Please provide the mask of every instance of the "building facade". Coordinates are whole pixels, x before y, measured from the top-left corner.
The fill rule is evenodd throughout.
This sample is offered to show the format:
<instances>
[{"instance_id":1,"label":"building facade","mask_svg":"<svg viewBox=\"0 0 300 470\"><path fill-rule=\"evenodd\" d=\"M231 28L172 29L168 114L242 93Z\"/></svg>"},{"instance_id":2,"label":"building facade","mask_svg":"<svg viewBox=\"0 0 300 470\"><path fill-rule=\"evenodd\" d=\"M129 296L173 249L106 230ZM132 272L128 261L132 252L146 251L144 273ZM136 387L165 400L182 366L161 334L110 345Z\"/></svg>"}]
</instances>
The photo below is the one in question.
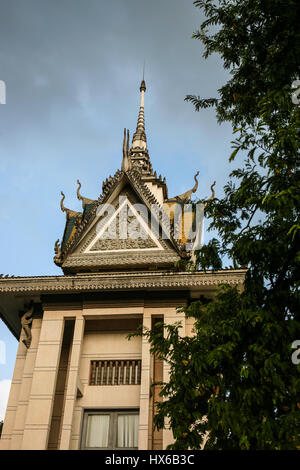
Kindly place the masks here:
<instances>
[{"instance_id":1,"label":"building facade","mask_svg":"<svg viewBox=\"0 0 300 470\"><path fill-rule=\"evenodd\" d=\"M184 261L193 257L193 251L200 238L201 227L195 228L195 207L189 204L192 194L198 186L196 173L194 187L185 193L169 199L166 181L153 170L147 147L144 117L144 97L146 86L143 79L140 88L140 105L137 127L130 146L128 131L124 131L122 168L104 181L100 197L95 201L81 195L81 185L78 180L77 196L82 203L82 212L76 212L65 207L62 192L61 209L66 215L66 223L61 243L56 241L54 261L62 270L61 276L13 277L0 278L0 316L19 342L12 382L0 445L0 449L164 449L174 439L167 423L161 432L152 428L156 402L160 400L158 382L168 380L168 365L152 355L146 338L139 336L127 337L141 326L152 328L156 321L170 324L181 320L183 336L192 334L193 322L177 310L203 295L212 297L219 282L242 286L245 270L224 270L216 272L190 271L184 269Z\"/></svg>"}]
</instances>

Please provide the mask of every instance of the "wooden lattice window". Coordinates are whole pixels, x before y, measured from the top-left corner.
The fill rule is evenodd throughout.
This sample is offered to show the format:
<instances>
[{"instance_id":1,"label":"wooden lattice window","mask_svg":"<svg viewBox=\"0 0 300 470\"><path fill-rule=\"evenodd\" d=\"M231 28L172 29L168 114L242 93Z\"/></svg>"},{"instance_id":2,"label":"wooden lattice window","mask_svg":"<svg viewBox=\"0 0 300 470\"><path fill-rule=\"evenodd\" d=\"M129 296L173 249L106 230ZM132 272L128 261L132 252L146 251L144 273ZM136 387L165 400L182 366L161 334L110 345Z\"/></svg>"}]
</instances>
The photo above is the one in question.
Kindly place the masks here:
<instances>
[{"instance_id":1,"label":"wooden lattice window","mask_svg":"<svg viewBox=\"0 0 300 470\"><path fill-rule=\"evenodd\" d=\"M139 385L141 382L141 360L95 360L91 362L90 381L90 385Z\"/></svg>"}]
</instances>

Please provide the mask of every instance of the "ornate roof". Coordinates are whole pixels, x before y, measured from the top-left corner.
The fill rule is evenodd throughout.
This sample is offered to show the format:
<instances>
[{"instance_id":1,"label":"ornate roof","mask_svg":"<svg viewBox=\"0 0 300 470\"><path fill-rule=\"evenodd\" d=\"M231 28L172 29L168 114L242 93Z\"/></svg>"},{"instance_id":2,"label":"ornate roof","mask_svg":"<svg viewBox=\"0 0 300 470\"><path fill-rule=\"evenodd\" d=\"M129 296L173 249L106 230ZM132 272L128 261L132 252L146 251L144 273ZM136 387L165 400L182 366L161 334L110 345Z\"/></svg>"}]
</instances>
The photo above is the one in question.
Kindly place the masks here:
<instances>
[{"instance_id":1,"label":"ornate roof","mask_svg":"<svg viewBox=\"0 0 300 470\"><path fill-rule=\"evenodd\" d=\"M175 222L171 215L175 205L187 202L196 190L198 183L195 175L195 184L192 189L169 200L166 180L153 170L147 147L144 112L144 97L146 85L143 79L140 88L141 98L137 125L130 148L129 139L129 131L124 131L122 167L103 182L101 195L96 199L89 199L81 194L81 184L78 179L77 197L82 202L82 212L74 211L64 206L65 195L62 191L61 209L66 215L66 221L61 243L56 240L54 262L63 269L64 275L59 276L9 277L0 275L0 315L15 336L19 337L21 327L19 314L26 302L33 300L37 305L42 302L44 294L79 294L93 296L92 292L112 292L131 291L130 296L135 296L137 292L168 291L173 291L170 297L175 296L176 291L188 293L184 298L188 299L191 293L197 295L204 291L214 291L218 284L226 283L239 286L243 283L246 271L245 269L204 272L178 272L174 266L176 262L191 255L183 238L177 237ZM137 224L140 228L137 236L123 237L121 228L124 221L130 226ZM192 210L184 220L184 214L179 222L182 226L187 221L192 226L194 214ZM116 226L116 238L105 237ZM157 229L156 234L151 223L152 219ZM138 205L142 206L145 210L137 210ZM212 184L212 198L214 193Z\"/></svg>"},{"instance_id":2,"label":"ornate roof","mask_svg":"<svg viewBox=\"0 0 300 470\"><path fill-rule=\"evenodd\" d=\"M144 205L156 220L161 229L168 224L169 219L163 208L141 178L139 172L135 169L131 169L126 172L118 170L113 178L109 178L104 185L102 194L96 202L92 204L88 213L78 221L76 228L69 238L62 246L60 258L56 260L57 264L61 265L65 272L81 269L104 269L108 267L128 267L159 266L170 267L183 256L180 244L174 237L173 230L170 230L170 236L169 240L159 238L161 248L156 250L151 246L151 252L146 248L136 251L134 243L132 251L128 245L126 249L120 239L111 241L114 249L104 249L100 252L86 253L86 240L91 241L91 237L96 237L96 225L99 218L98 211L106 204L114 205L118 210L118 200L120 196L127 197L129 203L134 204L140 203ZM72 222L74 228L76 224L73 218L72 221L68 220L66 226L70 234L69 224ZM105 244L110 245L107 239ZM119 250L116 246L119 241Z\"/></svg>"},{"instance_id":3,"label":"ornate roof","mask_svg":"<svg viewBox=\"0 0 300 470\"><path fill-rule=\"evenodd\" d=\"M170 235L168 239L160 239L156 247L140 243L140 251L135 243L124 243L119 240L113 240L109 249L109 242L106 240L105 249L87 253L79 248L85 244L85 240L90 237L90 233L99 221L99 210L106 204L113 204L118 211L117 199L125 188L131 193L132 199L131 204L143 204L147 209L150 216L156 218L162 234L165 227L170 223L169 218L163 207L168 198L166 179L159 176L153 170L148 152L145 128L144 109L144 96L146 89L145 81L143 80L140 87L141 99L136 131L133 136L131 148L129 148L129 131L124 130L122 170L116 170L115 176L110 176L103 182L102 192L97 200L88 199L80 194L81 185L78 179L77 197L82 201L83 212L79 213L63 207L64 193L60 208L66 213L66 224L61 245L56 241L54 261L57 265L61 266L65 273L81 270L97 270L114 268L135 267L139 268L148 266L152 267L171 268L178 259L186 257L181 241L174 238L174 227L170 226ZM149 227L148 234L152 236ZM130 251L130 245L134 248ZM137 214L137 220L140 221Z\"/></svg>"},{"instance_id":4,"label":"ornate roof","mask_svg":"<svg viewBox=\"0 0 300 470\"><path fill-rule=\"evenodd\" d=\"M102 192L97 200L89 199L80 194L81 184L78 179L77 198L82 201L83 211L78 213L64 207L63 202L65 197L62 192L61 208L66 214L66 223L61 245L58 240L55 244L55 252L54 261L66 273L82 271L97 271L101 270L134 268L141 269L147 266L151 268L168 269L174 267L174 263L182 258L186 258L192 255L185 234L177 236L178 225L182 228L187 225L192 228L194 214L185 217L184 213L180 222L174 220L174 207L178 204L190 203L191 195L197 190L198 184L197 177L199 172L194 176L195 184L192 189L169 200L166 179L159 175L153 170L147 147L144 111L144 95L147 88L144 79L140 87L140 105L136 130L133 136L131 147L129 141L129 131L124 128L123 151L123 157L121 167L113 176L109 176L103 183ZM103 215L102 208L108 204L112 205L116 212L120 211L120 195L126 196L124 191L131 195L126 206L132 214L134 204L141 204L148 210L143 233L149 235L147 244L141 235L139 242L127 239L126 244L117 233L115 240L98 242L99 235L97 231ZM155 219L161 234L156 244L153 241L153 233L149 224L149 220ZM112 215L110 220L106 218L107 223L114 224L121 219ZM144 225L139 214L135 214L136 222ZM89 249L94 236L97 249ZM169 232L167 239L162 234ZM100 234L106 237L107 233Z\"/></svg>"}]
</instances>

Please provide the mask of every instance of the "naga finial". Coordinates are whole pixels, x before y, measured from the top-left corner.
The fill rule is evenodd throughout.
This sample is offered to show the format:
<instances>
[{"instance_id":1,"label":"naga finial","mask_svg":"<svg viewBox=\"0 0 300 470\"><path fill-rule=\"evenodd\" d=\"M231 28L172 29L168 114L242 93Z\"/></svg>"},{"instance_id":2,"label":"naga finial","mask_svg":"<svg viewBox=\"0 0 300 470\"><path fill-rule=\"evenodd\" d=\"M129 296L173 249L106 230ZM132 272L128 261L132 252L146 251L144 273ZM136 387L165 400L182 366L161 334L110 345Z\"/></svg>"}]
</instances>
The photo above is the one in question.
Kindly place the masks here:
<instances>
[{"instance_id":1,"label":"naga finial","mask_svg":"<svg viewBox=\"0 0 300 470\"><path fill-rule=\"evenodd\" d=\"M77 198L82 201L82 205L83 209L84 209L86 205L91 204L92 204L96 201L84 197L80 194L81 184L78 178L77 181L78 186L77 191Z\"/></svg>"},{"instance_id":2,"label":"naga finial","mask_svg":"<svg viewBox=\"0 0 300 470\"><path fill-rule=\"evenodd\" d=\"M193 188L180 195L175 197L176 200L182 202L186 203L190 201L191 197L191 195L197 191L198 185L198 181L197 177L199 174L199 170L194 176L195 184Z\"/></svg>"},{"instance_id":3,"label":"naga finial","mask_svg":"<svg viewBox=\"0 0 300 470\"><path fill-rule=\"evenodd\" d=\"M77 181L78 186L77 191L77 197L80 201L82 198L82 196L80 194L80 190L82 185L81 184L78 178Z\"/></svg>"},{"instance_id":4,"label":"naga finial","mask_svg":"<svg viewBox=\"0 0 300 470\"><path fill-rule=\"evenodd\" d=\"M214 181L214 182L210 187L212 193L210 197L207 201L207 202L214 199L215 197L215 193L214 189L213 189L216 184L216 181Z\"/></svg>"},{"instance_id":5,"label":"naga finial","mask_svg":"<svg viewBox=\"0 0 300 470\"><path fill-rule=\"evenodd\" d=\"M66 209L63 204L64 198L65 200L65 196L62 190L61 192L62 198L60 202L60 206L62 211L65 212L66 210Z\"/></svg>"},{"instance_id":6,"label":"naga finial","mask_svg":"<svg viewBox=\"0 0 300 470\"><path fill-rule=\"evenodd\" d=\"M62 198L60 202L60 205L62 212L66 212L67 219L72 218L78 218L82 216L82 214L81 212L77 212L69 209L64 206L64 202L65 196L62 190L61 192Z\"/></svg>"},{"instance_id":7,"label":"naga finial","mask_svg":"<svg viewBox=\"0 0 300 470\"><path fill-rule=\"evenodd\" d=\"M192 192L195 193L198 187L198 181L197 177L199 174L199 170L194 176L195 184L193 189Z\"/></svg>"}]
</instances>

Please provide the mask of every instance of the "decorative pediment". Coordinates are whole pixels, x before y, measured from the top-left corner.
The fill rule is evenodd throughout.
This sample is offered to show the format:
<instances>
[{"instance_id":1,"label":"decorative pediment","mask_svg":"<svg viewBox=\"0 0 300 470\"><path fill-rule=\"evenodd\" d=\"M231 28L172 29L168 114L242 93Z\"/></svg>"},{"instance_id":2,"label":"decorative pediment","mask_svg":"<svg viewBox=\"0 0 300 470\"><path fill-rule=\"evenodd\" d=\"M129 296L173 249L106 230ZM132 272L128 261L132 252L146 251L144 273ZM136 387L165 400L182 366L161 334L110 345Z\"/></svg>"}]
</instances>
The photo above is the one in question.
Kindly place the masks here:
<instances>
[{"instance_id":1,"label":"decorative pediment","mask_svg":"<svg viewBox=\"0 0 300 470\"><path fill-rule=\"evenodd\" d=\"M197 213L194 206L188 207L193 193L198 189L198 171L194 177L195 181L193 188L178 196L169 199L166 181L153 170L147 147L144 113L144 99L146 85L143 79L140 88L140 106L136 130L133 136L131 147L129 142L130 138L128 130L124 129L122 169L117 171L114 176L110 176L103 182L102 193L97 200L89 199L81 195L81 184L78 179L77 197L82 203L82 214L65 208L63 204L64 194L61 203L61 208L67 215L65 231L61 243L56 242L54 262L63 269L65 273L121 269L173 269L175 261L192 256L193 250L201 244L202 224L198 222ZM204 218L201 214L200 221Z\"/></svg>"},{"instance_id":2,"label":"decorative pediment","mask_svg":"<svg viewBox=\"0 0 300 470\"><path fill-rule=\"evenodd\" d=\"M72 272L80 270L98 270L112 268L128 267L146 268L150 266L173 267L175 262L181 258L179 247L173 239L171 232L167 233L166 229L168 217L153 195L134 170L127 172L119 172L118 177L113 181L105 195L100 197L89 217L89 219L82 224L68 246L63 257L62 266L65 272Z\"/></svg>"},{"instance_id":3,"label":"decorative pediment","mask_svg":"<svg viewBox=\"0 0 300 470\"><path fill-rule=\"evenodd\" d=\"M98 253L121 252L135 251L164 250L158 239L135 207L126 196L120 198L121 203L117 209L112 210L112 214L104 219L104 221L100 221L97 230L97 234L86 249L84 253Z\"/></svg>"}]
</instances>

